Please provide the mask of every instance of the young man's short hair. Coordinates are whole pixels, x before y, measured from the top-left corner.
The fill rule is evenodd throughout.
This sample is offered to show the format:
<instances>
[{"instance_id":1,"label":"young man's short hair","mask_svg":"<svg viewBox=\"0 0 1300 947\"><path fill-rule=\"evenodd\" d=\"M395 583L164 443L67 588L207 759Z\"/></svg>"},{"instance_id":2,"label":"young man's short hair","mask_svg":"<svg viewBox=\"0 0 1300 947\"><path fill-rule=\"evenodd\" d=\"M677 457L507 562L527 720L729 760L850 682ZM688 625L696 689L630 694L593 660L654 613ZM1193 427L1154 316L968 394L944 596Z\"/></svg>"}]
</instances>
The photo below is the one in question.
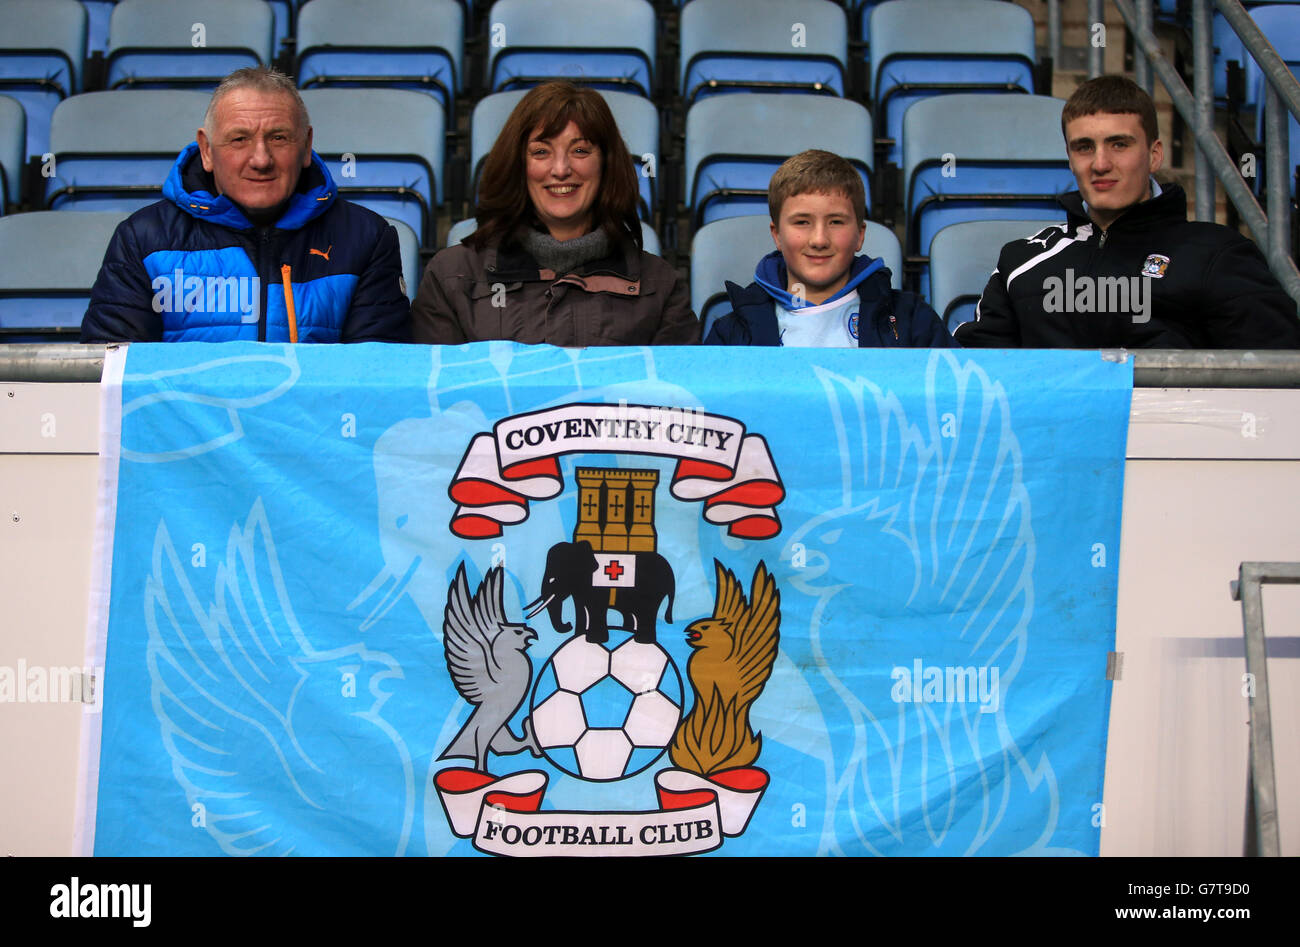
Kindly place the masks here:
<instances>
[{"instance_id":1,"label":"young man's short hair","mask_svg":"<svg viewBox=\"0 0 1300 947\"><path fill-rule=\"evenodd\" d=\"M1067 101L1062 112L1061 126L1064 137L1069 121L1098 113L1121 114L1138 114L1149 147L1159 138L1158 122L1154 103L1150 96L1132 80L1122 76L1098 76L1081 84Z\"/></svg>"},{"instance_id":2,"label":"young man's short hair","mask_svg":"<svg viewBox=\"0 0 1300 947\"><path fill-rule=\"evenodd\" d=\"M804 151L786 160L771 177L768 189L769 210L772 222L779 225L781 209L788 198L805 193L842 194L848 198L858 223L866 219L865 189L860 175L849 161L830 152L815 149Z\"/></svg>"}]
</instances>

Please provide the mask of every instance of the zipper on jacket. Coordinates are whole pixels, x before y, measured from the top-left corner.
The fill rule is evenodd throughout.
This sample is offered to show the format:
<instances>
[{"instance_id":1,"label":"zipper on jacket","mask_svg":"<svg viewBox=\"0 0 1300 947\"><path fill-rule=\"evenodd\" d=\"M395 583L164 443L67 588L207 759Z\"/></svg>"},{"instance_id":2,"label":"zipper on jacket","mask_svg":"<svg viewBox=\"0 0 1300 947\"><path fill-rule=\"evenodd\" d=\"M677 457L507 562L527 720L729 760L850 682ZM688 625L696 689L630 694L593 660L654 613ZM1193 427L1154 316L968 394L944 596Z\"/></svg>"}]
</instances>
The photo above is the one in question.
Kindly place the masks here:
<instances>
[{"instance_id":1,"label":"zipper on jacket","mask_svg":"<svg viewBox=\"0 0 1300 947\"><path fill-rule=\"evenodd\" d=\"M270 250L271 230L267 228L259 231L257 235L257 259L256 266L260 279L260 303L258 331L258 342L265 342L267 334L267 306L271 267L270 262Z\"/></svg>"},{"instance_id":2,"label":"zipper on jacket","mask_svg":"<svg viewBox=\"0 0 1300 947\"><path fill-rule=\"evenodd\" d=\"M889 319L890 327L896 340L900 339L897 328L897 322L895 314L891 311L889 315Z\"/></svg>"},{"instance_id":3,"label":"zipper on jacket","mask_svg":"<svg viewBox=\"0 0 1300 947\"><path fill-rule=\"evenodd\" d=\"M1102 229L1100 235L1099 248L1104 248L1107 240L1108 234L1108 230Z\"/></svg>"},{"instance_id":4,"label":"zipper on jacket","mask_svg":"<svg viewBox=\"0 0 1300 947\"><path fill-rule=\"evenodd\" d=\"M281 271L289 333L289 342L298 343L298 331L291 279L291 265L282 263Z\"/></svg>"}]
</instances>

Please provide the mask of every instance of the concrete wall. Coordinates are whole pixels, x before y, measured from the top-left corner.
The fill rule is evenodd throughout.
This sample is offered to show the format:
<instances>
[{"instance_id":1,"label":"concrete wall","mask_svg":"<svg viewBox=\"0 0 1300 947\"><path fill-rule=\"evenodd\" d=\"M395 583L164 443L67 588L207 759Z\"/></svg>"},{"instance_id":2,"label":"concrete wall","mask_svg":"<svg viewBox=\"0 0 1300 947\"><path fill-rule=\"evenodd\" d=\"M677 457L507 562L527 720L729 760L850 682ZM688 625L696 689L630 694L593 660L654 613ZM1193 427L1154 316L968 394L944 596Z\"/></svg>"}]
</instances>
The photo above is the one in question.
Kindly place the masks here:
<instances>
[{"instance_id":1,"label":"concrete wall","mask_svg":"<svg viewBox=\"0 0 1300 947\"><path fill-rule=\"evenodd\" d=\"M1104 798L1102 855L1237 855L1242 847L1248 733L1240 604L1230 599L1229 586L1242 560L1300 561L1300 390L1135 390L1126 474L1117 635L1123 673L1113 690ZM97 467L98 385L0 383L0 666L82 666ZM78 735L82 704L68 701L0 704L0 855L65 855L72 850ZM1300 855L1300 587L1264 588L1283 854Z\"/></svg>"}]
</instances>

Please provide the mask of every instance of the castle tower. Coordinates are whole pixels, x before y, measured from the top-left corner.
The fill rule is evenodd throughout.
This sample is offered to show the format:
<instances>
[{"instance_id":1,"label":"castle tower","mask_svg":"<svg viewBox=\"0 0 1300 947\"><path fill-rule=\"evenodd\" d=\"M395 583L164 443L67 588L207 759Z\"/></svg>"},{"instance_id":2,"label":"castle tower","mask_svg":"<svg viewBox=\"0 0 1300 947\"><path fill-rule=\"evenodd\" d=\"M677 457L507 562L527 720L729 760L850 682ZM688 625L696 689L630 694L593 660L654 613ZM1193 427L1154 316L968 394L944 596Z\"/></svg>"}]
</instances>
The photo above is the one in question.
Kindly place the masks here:
<instances>
[{"instance_id":1,"label":"castle tower","mask_svg":"<svg viewBox=\"0 0 1300 947\"><path fill-rule=\"evenodd\" d=\"M655 492L659 475L658 470L631 470L600 468L576 468L575 475L579 487L578 506L578 522L574 534L574 541L588 540L595 552L656 551L657 535L654 524Z\"/></svg>"}]
</instances>

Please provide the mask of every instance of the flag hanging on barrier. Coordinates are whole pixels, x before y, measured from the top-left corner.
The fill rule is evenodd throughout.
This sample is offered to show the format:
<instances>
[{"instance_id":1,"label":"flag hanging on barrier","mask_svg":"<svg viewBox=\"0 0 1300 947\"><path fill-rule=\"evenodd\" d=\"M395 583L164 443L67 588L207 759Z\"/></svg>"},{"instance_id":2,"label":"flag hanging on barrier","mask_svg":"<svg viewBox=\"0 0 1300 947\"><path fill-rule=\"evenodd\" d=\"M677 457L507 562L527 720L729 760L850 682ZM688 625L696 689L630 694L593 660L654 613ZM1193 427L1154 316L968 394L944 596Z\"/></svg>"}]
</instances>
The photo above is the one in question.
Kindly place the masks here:
<instances>
[{"instance_id":1,"label":"flag hanging on barrier","mask_svg":"<svg viewBox=\"0 0 1300 947\"><path fill-rule=\"evenodd\" d=\"M89 641L104 687L83 731L78 842L86 853L232 855L1097 854L1115 616L1123 468L1133 367L1097 353L626 348L571 350L488 342L459 347L228 345L133 345L106 366L100 521Z\"/></svg>"}]
</instances>

